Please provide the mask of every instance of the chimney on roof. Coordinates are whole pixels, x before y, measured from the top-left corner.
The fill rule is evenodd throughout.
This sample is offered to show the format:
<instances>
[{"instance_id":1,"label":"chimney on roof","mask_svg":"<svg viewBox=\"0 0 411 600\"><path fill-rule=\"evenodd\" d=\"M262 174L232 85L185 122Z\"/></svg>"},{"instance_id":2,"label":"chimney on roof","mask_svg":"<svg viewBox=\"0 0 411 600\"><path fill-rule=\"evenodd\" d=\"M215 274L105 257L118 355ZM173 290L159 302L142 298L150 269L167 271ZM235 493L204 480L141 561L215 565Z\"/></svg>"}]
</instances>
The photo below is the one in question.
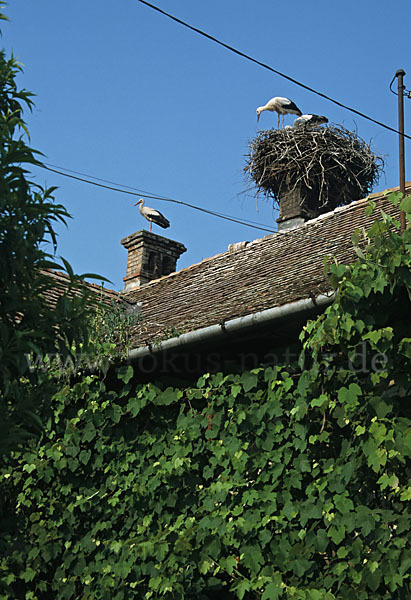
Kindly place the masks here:
<instances>
[{"instance_id":1,"label":"chimney on roof","mask_svg":"<svg viewBox=\"0 0 411 600\"><path fill-rule=\"evenodd\" d=\"M176 271L177 259L187 250L183 244L145 230L141 230L121 240L121 244L128 250L128 258L126 275L123 279L125 283L123 293L127 293L153 280Z\"/></svg>"},{"instance_id":2,"label":"chimney on roof","mask_svg":"<svg viewBox=\"0 0 411 600\"><path fill-rule=\"evenodd\" d=\"M289 231L299 226L305 222L308 217L304 210L304 202L301 193L300 185L298 185L293 188L286 186L281 189L279 203L280 215L277 220L278 226L278 231Z\"/></svg>"}]
</instances>

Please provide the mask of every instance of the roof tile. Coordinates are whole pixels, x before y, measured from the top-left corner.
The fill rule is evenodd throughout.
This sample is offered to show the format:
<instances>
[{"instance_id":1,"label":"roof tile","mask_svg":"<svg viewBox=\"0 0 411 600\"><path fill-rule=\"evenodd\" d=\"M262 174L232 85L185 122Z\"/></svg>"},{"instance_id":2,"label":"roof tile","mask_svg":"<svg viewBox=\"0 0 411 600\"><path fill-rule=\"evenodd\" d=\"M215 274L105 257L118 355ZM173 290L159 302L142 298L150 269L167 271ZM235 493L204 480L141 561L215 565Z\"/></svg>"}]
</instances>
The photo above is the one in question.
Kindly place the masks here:
<instances>
[{"instance_id":1,"label":"roof tile","mask_svg":"<svg viewBox=\"0 0 411 600\"><path fill-rule=\"evenodd\" d=\"M134 332L131 346L136 347L164 339L171 329L187 332L263 310L329 291L330 286L324 274L324 257L332 255L345 264L357 258L352 248L351 235L357 227L370 227L375 216L366 217L365 210L369 199L363 199L320 216L292 230L268 235L252 242L241 248L222 253L151 282L124 296L129 301L142 303L141 309L143 320L139 329ZM387 200L387 192L371 195L371 199L388 213L398 215L400 210ZM406 187L411 192L411 183Z\"/></svg>"}]
</instances>

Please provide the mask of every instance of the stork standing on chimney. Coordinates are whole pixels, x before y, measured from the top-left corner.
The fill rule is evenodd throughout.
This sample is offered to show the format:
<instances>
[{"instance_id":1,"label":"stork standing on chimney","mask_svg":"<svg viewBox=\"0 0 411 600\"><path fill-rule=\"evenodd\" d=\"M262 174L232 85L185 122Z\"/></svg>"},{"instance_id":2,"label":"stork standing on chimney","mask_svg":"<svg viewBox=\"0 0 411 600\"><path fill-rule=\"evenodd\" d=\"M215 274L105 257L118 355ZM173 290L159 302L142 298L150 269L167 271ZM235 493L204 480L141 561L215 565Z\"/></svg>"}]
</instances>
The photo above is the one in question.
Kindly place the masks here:
<instances>
[{"instance_id":1,"label":"stork standing on chimney","mask_svg":"<svg viewBox=\"0 0 411 600\"><path fill-rule=\"evenodd\" d=\"M154 223L165 229L170 226L170 222L158 211L152 208L144 206L144 199L140 199L134 206L139 206L139 210L141 214L144 218L150 222L150 233L152 230L152 224Z\"/></svg>"},{"instance_id":2,"label":"stork standing on chimney","mask_svg":"<svg viewBox=\"0 0 411 600\"><path fill-rule=\"evenodd\" d=\"M259 119L261 112L267 110L273 112L277 112L278 116L278 123L277 127L280 128L280 116L282 116L282 125L284 128L284 114L295 114L301 117L302 113L295 103L289 99L284 97L274 97L268 101L265 105L257 108L257 123Z\"/></svg>"}]
</instances>

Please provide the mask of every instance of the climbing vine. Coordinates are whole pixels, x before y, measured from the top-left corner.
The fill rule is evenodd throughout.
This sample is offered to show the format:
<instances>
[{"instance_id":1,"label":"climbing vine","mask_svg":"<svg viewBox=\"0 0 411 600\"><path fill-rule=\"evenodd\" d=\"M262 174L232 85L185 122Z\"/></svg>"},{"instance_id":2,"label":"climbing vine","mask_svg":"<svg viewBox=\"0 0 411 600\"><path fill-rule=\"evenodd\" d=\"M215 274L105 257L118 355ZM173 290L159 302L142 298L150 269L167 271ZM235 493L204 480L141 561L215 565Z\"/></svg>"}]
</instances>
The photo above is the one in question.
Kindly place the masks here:
<instances>
[{"instance_id":1,"label":"climbing vine","mask_svg":"<svg viewBox=\"0 0 411 600\"><path fill-rule=\"evenodd\" d=\"M44 413L46 425L41 442L33 440L13 455L0 472L1 492L5 498L0 563L0 579L5 587L1 598L52 599L237 599L408 599L411 593L410 502L411 413L409 403L411 383L410 264L411 229L400 236L396 220L381 213L368 233L358 232L353 237L358 259L348 267L330 260L325 267L336 290L336 299L323 315L308 323L301 334L303 347L299 368L265 366L239 374L204 374L195 385L182 388L136 382L131 364L118 370L118 387L110 388L96 375L87 375L73 385L61 387ZM401 201L410 218L410 198Z\"/></svg>"}]
</instances>

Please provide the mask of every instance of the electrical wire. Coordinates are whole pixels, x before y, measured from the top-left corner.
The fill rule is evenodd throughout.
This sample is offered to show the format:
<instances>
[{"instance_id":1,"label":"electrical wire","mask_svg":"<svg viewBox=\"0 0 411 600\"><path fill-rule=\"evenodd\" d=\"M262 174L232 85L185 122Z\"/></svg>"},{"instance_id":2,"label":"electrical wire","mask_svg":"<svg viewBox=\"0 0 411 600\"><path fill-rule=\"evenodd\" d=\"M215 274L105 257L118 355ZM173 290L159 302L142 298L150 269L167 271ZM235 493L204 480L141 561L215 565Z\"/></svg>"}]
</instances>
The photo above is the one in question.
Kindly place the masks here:
<instances>
[{"instance_id":1,"label":"electrical wire","mask_svg":"<svg viewBox=\"0 0 411 600\"><path fill-rule=\"evenodd\" d=\"M55 169L60 170L77 175L80 175L94 180L113 185L119 187L124 188L138 192L142 195L152 194L152 193L133 186L130 186L95 176L87 173L81 172L57 165L52 164L47 162L42 163L42 164ZM167 198L164 196L158 196L158 198Z\"/></svg>"},{"instance_id":2,"label":"electrical wire","mask_svg":"<svg viewBox=\"0 0 411 600\"><path fill-rule=\"evenodd\" d=\"M241 220L229 215L213 211L188 203L172 198L153 194L144 190L134 187L121 184L107 180L101 178L48 163L37 163L37 165L54 173L86 183L116 192L135 196L142 195L147 198L183 205L210 215L263 231L275 233L274 229L260 226L257 222L248 220ZM411 136L400 132L396 129L376 120L361 112L340 102L325 94L316 90L260 61L233 47L227 44L198 28L193 26L150 3L145 0L136 0L139 2L167 17L181 25L191 30L236 54L256 64L323 98L380 126L397 134L402 135L406 138L411 139ZM391 87L393 80L390 85L391 92L393 91ZM85 179L86 177L96 180Z\"/></svg>"},{"instance_id":3,"label":"electrical wire","mask_svg":"<svg viewBox=\"0 0 411 600\"><path fill-rule=\"evenodd\" d=\"M272 233L276 233L275 229L252 224L256 222L245 220L241 220L229 215L209 210L177 199L146 193L142 194L141 192L137 193L134 191L122 189L124 187L131 187L120 184L113 184L117 186L121 185L121 187L115 187L87 179L73 174L65 173L59 169L69 170L62 167L56 169L41 163L36 163L36 165L54 173L79 181L92 185L113 191L134 196L145 195L143 197L177 204L185 206L205 213L226 220L240 224L244 226ZM87 176L96 179L100 179L92 176Z\"/></svg>"},{"instance_id":4,"label":"electrical wire","mask_svg":"<svg viewBox=\"0 0 411 600\"><path fill-rule=\"evenodd\" d=\"M335 104L340 107L345 109L366 119L386 129L403 136L411 140L411 136L400 132L396 129L377 120L357 110L342 103L323 93L318 91L295 79L275 69L269 65L260 61L229 45L200 29L189 24L154 5L144 0L136 0L139 2L167 17L172 20L219 45L240 56L268 70L309 91Z\"/></svg>"}]
</instances>

